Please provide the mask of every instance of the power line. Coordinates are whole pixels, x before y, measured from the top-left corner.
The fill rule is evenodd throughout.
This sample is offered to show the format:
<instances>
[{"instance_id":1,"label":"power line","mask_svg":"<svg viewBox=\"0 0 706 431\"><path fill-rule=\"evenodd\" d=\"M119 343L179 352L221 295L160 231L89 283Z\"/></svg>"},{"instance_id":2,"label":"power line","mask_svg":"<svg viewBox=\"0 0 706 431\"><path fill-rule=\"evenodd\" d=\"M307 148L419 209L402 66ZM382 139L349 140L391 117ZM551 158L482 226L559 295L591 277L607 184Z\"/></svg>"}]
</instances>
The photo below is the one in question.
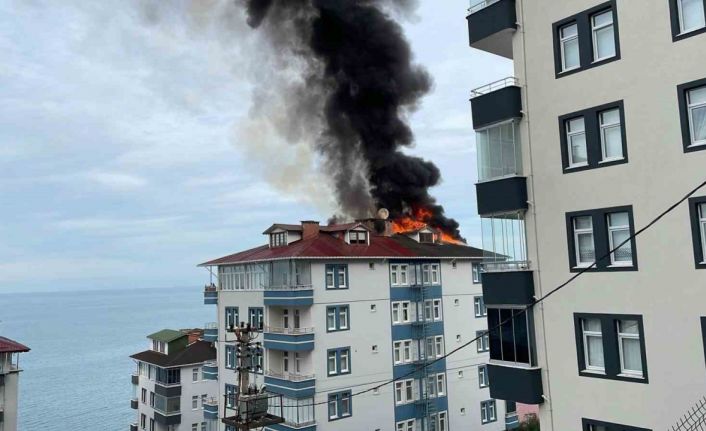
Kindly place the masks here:
<instances>
[{"instance_id":1,"label":"power line","mask_svg":"<svg viewBox=\"0 0 706 431\"><path fill-rule=\"evenodd\" d=\"M396 378L390 379L376 386L350 394L350 398L370 392L408 377L442 360L467 347L491 332L501 328L505 324L511 321L516 317L525 314L532 309L538 304L543 302L550 297L571 283L579 277L596 266L598 261L603 260L647 230L702 188L706 185L706 181L704 181L668 208L649 223L622 242L600 258L595 260L592 264L582 269L567 280L531 304L519 310L513 310L512 316L502 321L493 327L485 331L481 331L479 335L442 356L432 361L417 367L417 368L403 375ZM324 405L329 401L323 401L297 406L304 407ZM514 311L518 311L516 315Z\"/></svg>"}]
</instances>

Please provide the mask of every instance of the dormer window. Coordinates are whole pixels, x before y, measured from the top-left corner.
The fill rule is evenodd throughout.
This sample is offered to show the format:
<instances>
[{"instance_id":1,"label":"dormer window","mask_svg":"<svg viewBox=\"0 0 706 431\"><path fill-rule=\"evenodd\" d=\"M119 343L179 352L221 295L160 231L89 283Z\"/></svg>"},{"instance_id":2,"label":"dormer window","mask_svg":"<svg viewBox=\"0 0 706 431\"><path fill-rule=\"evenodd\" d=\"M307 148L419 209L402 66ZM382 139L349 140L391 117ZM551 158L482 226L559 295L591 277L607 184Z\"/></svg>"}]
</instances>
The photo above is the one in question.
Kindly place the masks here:
<instances>
[{"instance_id":1,"label":"dormer window","mask_svg":"<svg viewBox=\"0 0 706 431\"><path fill-rule=\"evenodd\" d=\"M166 343L162 342L163 341L152 340L152 350L161 353L166 353Z\"/></svg>"},{"instance_id":2,"label":"dormer window","mask_svg":"<svg viewBox=\"0 0 706 431\"><path fill-rule=\"evenodd\" d=\"M420 232L419 235L419 239L420 243L434 243L434 234L430 232Z\"/></svg>"},{"instance_id":3,"label":"dormer window","mask_svg":"<svg viewBox=\"0 0 706 431\"><path fill-rule=\"evenodd\" d=\"M350 232L349 233L349 243L352 244L359 244L366 245L367 243L367 232L365 231L352 231Z\"/></svg>"},{"instance_id":4,"label":"dormer window","mask_svg":"<svg viewBox=\"0 0 706 431\"><path fill-rule=\"evenodd\" d=\"M277 247L287 245L287 233L285 232L279 232L275 233L271 233L270 236L270 247Z\"/></svg>"}]
</instances>

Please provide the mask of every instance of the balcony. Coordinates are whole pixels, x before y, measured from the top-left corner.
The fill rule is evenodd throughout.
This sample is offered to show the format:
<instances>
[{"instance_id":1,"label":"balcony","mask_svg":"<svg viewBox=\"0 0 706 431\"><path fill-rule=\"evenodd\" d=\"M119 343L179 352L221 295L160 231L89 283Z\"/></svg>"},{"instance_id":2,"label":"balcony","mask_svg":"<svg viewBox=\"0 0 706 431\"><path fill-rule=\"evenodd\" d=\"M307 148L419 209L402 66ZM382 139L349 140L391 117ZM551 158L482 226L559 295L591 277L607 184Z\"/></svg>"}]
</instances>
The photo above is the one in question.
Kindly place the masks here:
<instances>
[{"instance_id":1,"label":"balcony","mask_svg":"<svg viewBox=\"0 0 706 431\"><path fill-rule=\"evenodd\" d=\"M517 26L515 0L483 0L474 4L469 8L467 18L469 30L469 42L471 47L512 59L513 55L512 38Z\"/></svg>"},{"instance_id":2,"label":"balcony","mask_svg":"<svg viewBox=\"0 0 706 431\"><path fill-rule=\"evenodd\" d=\"M315 374L306 374L268 370L265 374L265 384L270 392L280 394L289 398L293 398L297 399L313 397L315 388Z\"/></svg>"},{"instance_id":3,"label":"balcony","mask_svg":"<svg viewBox=\"0 0 706 431\"><path fill-rule=\"evenodd\" d=\"M131 409L138 409L138 400L136 399L131 399L130 401L130 405Z\"/></svg>"},{"instance_id":4,"label":"balcony","mask_svg":"<svg viewBox=\"0 0 706 431\"><path fill-rule=\"evenodd\" d=\"M310 351L314 349L314 328L286 328L267 326L264 331L264 347L269 349L300 352L301 351Z\"/></svg>"},{"instance_id":5,"label":"balcony","mask_svg":"<svg viewBox=\"0 0 706 431\"><path fill-rule=\"evenodd\" d=\"M215 322L212 322L204 324L203 341L212 342L217 341L218 337L218 324Z\"/></svg>"},{"instance_id":6,"label":"balcony","mask_svg":"<svg viewBox=\"0 0 706 431\"><path fill-rule=\"evenodd\" d=\"M269 306L308 306L313 305L313 286L309 284L307 285L271 285L266 288L264 292L264 305Z\"/></svg>"},{"instance_id":7,"label":"balcony","mask_svg":"<svg viewBox=\"0 0 706 431\"><path fill-rule=\"evenodd\" d=\"M495 271L483 273L483 296L486 306L511 305L531 305L534 301L534 288L533 273L530 271Z\"/></svg>"},{"instance_id":8,"label":"balcony","mask_svg":"<svg viewBox=\"0 0 706 431\"><path fill-rule=\"evenodd\" d=\"M218 380L218 365L217 361L206 361L203 366L203 380Z\"/></svg>"},{"instance_id":9,"label":"balcony","mask_svg":"<svg viewBox=\"0 0 706 431\"><path fill-rule=\"evenodd\" d=\"M484 284L487 273L496 272L520 271L530 269L530 263L527 258L527 253L524 211L518 211L503 214L481 217L482 241L484 252L484 259L483 263L484 269L483 280Z\"/></svg>"},{"instance_id":10,"label":"balcony","mask_svg":"<svg viewBox=\"0 0 706 431\"><path fill-rule=\"evenodd\" d=\"M527 404L540 404L544 402L541 369L537 368L526 368L500 365L491 363L488 366L490 386L490 396L495 399L499 399Z\"/></svg>"},{"instance_id":11,"label":"balcony","mask_svg":"<svg viewBox=\"0 0 706 431\"><path fill-rule=\"evenodd\" d=\"M520 427L520 423L518 414L515 412L511 413L506 414L505 419L505 429L508 430L512 430L516 429Z\"/></svg>"},{"instance_id":12,"label":"balcony","mask_svg":"<svg viewBox=\"0 0 706 431\"><path fill-rule=\"evenodd\" d=\"M129 427L130 431L138 431L138 424L136 423L131 423Z\"/></svg>"},{"instance_id":13,"label":"balcony","mask_svg":"<svg viewBox=\"0 0 706 431\"><path fill-rule=\"evenodd\" d=\"M472 111L472 118L474 129L477 130L490 125L507 120L520 118L523 116L522 109L522 105L521 88L517 79L513 77L508 77L472 90L470 99Z\"/></svg>"},{"instance_id":14,"label":"balcony","mask_svg":"<svg viewBox=\"0 0 706 431\"><path fill-rule=\"evenodd\" d=\"M139 383L139 374L135 373L134 372L131 376L131 383L134 385L138 385Z\"/></svg>"},{"instance_id":15,"label":"balcony","mask_svg":"<svg viewBox=\"0 0 706 431\"><path fill-rule=\"evenodd\" d=\"M476 183L477 205L479 215L496 214L528 209L528 198L526 181L526 177L511 177L495 181Z\"/></svg>"},{"instance_id":16,"label":"balcony","mask_svg":"<svg viewBox=\"0 0 706 431\"><path fill-rule=\"evenodd\" d=\"M203 416L205 420L219 420L219 406L218 399L214 397L213 398L209 398L203 401Z\"/></svg>"},{"instance_id":17,"label":"balcony","mask_svg":"<svg viewBox=\"0 0 706 431\"><path fill-rule=\"evenodd\" d=\"M211 284L204 287L204 304L209 305L218 304L218 293L216 285Z\"/></svg>"}]
</instances>

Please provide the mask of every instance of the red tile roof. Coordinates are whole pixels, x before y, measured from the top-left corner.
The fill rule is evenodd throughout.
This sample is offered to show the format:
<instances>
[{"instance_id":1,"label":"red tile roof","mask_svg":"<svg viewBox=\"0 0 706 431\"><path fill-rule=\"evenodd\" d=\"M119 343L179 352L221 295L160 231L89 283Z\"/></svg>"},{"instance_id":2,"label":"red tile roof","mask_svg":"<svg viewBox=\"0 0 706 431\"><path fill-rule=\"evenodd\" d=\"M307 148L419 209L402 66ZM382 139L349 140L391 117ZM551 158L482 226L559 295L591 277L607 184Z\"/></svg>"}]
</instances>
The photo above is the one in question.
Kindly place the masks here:
<instances>
[{"instance_id":1,"label":"red tile roof","mask_svg":"<svg viewBox=\"0 0 706 431\"><path fill-rule=\"evenodd\" d=\"M28 347L24 345L7 338L0 336L0 353L8 353L23 352L27 352L31 350Z\"/></svg>"},{"instance_id":2,"label":"red tile roof","mask_svg":"<svg viewBox=\"0 0 706 431\"><path fill-rule=\"evenodd\" d=\"M351 245L340 239L325 233L314 237L293 242L286 246L272 247L265 245L223 257L200 264L199 266L209 266L293 258L370 258L374 257L395 258L418 258L422 257L449 258L480 258L484 256L482 250L467 246L451 244L421 244L403 235L396 235L391 237L370 235L370 245Z\"/></svg>"}]
</instances>

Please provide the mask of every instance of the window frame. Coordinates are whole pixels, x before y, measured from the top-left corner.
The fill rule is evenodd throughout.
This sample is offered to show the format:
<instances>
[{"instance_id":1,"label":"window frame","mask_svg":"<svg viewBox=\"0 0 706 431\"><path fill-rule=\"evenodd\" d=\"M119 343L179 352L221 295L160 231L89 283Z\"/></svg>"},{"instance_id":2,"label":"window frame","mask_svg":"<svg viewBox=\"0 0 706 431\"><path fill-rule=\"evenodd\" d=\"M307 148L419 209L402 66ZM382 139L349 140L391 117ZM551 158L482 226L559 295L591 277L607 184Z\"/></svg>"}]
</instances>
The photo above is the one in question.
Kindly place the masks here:
<instances>
[{"instance_id":1,"label":"window frame","mask_svg":"<svg viewBox=\"0 0 706 431\"><path fill-rule=\"evenodd\" d=\"M327 412L328 422L349 418L353 415L352 400L352 394L351 390L347 390L328 394ZM343 411L344 399L347 399L347 407L348 412L344 414ZM330 413L332 404L334 407L336 414L332 416Z\"/></svg>"},{"instance_id":2,"label":"window frame","mask_svg":"<svg viewBox=\"0 0 706 431\"><path fill-rule=\"evenodd\" d=\"M489 387L488 372L487 364L483 364L483 365L478 366L478 376L479 388L485 388Z\"/></svg>"},{"instance_id":3,"label":"window frame","mask_svg":"<svg viewBox=\"0 0 706 431\"><path fill-rule=\"evenodd\" d=\"M481 284L482 282L482 264L480 263L473 262L471 263L472 275L472 280L473 284Z\"/></svg>"},{"instance_id":4,"label":"window frame","mask_svg":"<svg viewBox=\"0 0 706 431\"><path fill-rule=\"evenodd\" d=\"M609 250L613 250L619 244L615 244L613 237L613 233L627 230L628 238L631 234L630 224L628 221L628 225L623 225L611 226L611 216L615 214L621 214L624 212L613 212L606 214L606 223L608 235ZM631 251L631 261L617 261L615 256L615 252L610 253L610 258L611 266L632 266L632 249ZM629 221L629 213L628 216Z\"/></svg>"},{"instance_id":5,"label":"window frame","mask_svg":"<svg viewBox=\"0 0 706 431\"><path fill-rule=\"evenodd\" d=\"M413 323L412 312L412 306L410 301L391 301L391 321L392 325L404 325ZM395 311L397 312L398 318L394 319ZM406 309L407 318L405 321L404 316Z\"/></svg>"},{"instance_id":6,"label":"window frame","mask_svg":"<svg viewBox=\"0 0 706 431\"><path fill-rule=\"evenodd\" d=\"M635 225L632 205L576 211L566 213L567 248L569 268L571 272L587 271L590 272L608 272L639 271L637 243L634 237L635 229ZM629 232L631 237L632 265L615 265L611 264L611 257L608 253L610 249L607 215L613 213L619 213L622 212L627 212L629 221ZM574 218L583 216L591 216L594 236L594 245L596 264L589 268L578 266L577 261L576 249L577 245L574 235L573 228L573 222Z\"/></svg>"},{"instance_id":7,"label":"window frame","mask_svg":"<svg viewBox=\"0 0 706 431\"><path fill-rule=\"evenodd\" d=\"M695 269L706 269L706 214L702 214L701 207L702 205L706 205L706 196L702 196L698 197L689 198L689 208L691 223L692 237Z\"/></svg>"},{"instance_id":8,"label":"window frame","mask_svg":"<svg viewBox=\"0 0 706 431\"><path fill-rule=\"evenodd\" d=\"M490 348L489 331L485 330L480 331L476 331L476 336L477 340L476 341L477 353L482 353L489 352Z\"/></svg>"},{"instance_id":9,"label":"window frame","mask_svg":"<svg viewBox=\"0 0 706 431\"><path fill-rule=\"evenodd\" d=\"M590 17L591 28L593 61L594 63L603 61L612 58L615 54L609 56L603 57L598 58L598 42L597 33L604 29L610 27L613 32L613 42L615 45L615 33L614 20L615 16L611 9L606 9L606 10L594 13ZM609 24L596 25L596 18L600 15L608 14L609 12L611 16L611 20Z\"/></svg>"},{"instance_id":10,"label":"window frame","mask_svg":"<svg viewBox=\"0 0 706 431\"><path fill-rule=\"evenodd\" d=\"M601 159L598 163L604 164L609 162L622 160L624 158L623 149L623 131L622 110L618 107L603 110L597 112L598 118L599 133L601 145ZM616 127L620 129L621 141L621 156L617 157L607 157L607 146L606 131L610 129L616 128ZM618 121L611 123L604 123L603 115L612 111L618 111Z\"/></svg>"},{"instance_id":11,"label":"window frame","mask_svg":"<svg viewBox=\"0 0 706 431\"><path fill-rule=\"evenodd\" d=\"M351 326L350 315L350 308L349 304L339 304L337 305L330 305L326 307L326 321L325 325L327 333L336 332L346 331L350 330ZM332 312L333 314L333 319L334 325L332 328L329 324L329 318ZM342 319L341 320L342 313L345 315L346 324L345 328L341 323Z\"/></svg>"},{"instance_id":12,"label":"window frame","mask_svg":"<svg viewBox=\"0 0 706 431\"><path fill-rule=\"evenodd\" d=\"M226 306L225 309L225 326L227 329L232 327L230 326L231 320L233 321L233 328L238 327L240 323L239 320L239 306Z\"/></svg>"},{"instance_id":13,"label":"window frame","mask_svg":"<svg viewBox=\"0 0 706 431\"><path fill-rule=\"evenodd\" d=\"M481 294L480 296L474 296L474 315L476 318L480 318L488 316L487 315L487 308L484 302L484 298Z\"/></svg>"},{"instance_id":14,"label":"window frame","mask_svg":"<svg viewBox=\"0 0 706 431\"><path fill-rule=\"evenodd\" d=\"M398 406L413 403L418 399L418 390L415 390L416 379L406 379L402 380L395 381L394 392L394 397L395 405ZM411 390L411 398L407 396L409 390Z\"/></svg>"},{"instance_id":15,"label":"window frame","mask_svg":"<svg viewBox=\"0 0 706 431\"><path fill-rule=\"evenodd\" d=\"M669 0L670 13L672 33L672 41L675 42L691 37L702 34L706 32L706 25L702 27L698 27L691 30L684 31L683 29L681 17L682 14L681 9L681 0ZM706 21L706 0L704 0L704 5L705 23Z\"/></svg>"},{"instance_id":16,"label":"window frame","mask_svg":"<svg viewBox=\"0 0 706 431\"><path fill-rule=\"evenodd\" d=\"M585 324L586 320L597 320L601 326L601 321L597 319L580 319L582 338L582 349L584 353L585 369L587 371L593 372L597 372L605 374L605 353L606 352L602 351L604 365L601 367L591 365L589 360L588 341L589 337L595 337L600 338L601 342L601 346L603 346L603 336L602 327L600 332L587 330Z\"/></svg>"},{"instance_id":17,"label":"window frame","mask_svg":"<svg viewBox=\"0 0 706 431\"><path fill-rule=\"evenodd\" d=\"M625 116L625 108L623 99L565 114L558 117L561 156L563 173L567 174L628 163L628 141ZM622 157L608 159L604 158L603 131L601 124L601 115L606 112L618 109L621 140L621 147ZM580 117L583 117L587 159L586 164L571 164L570 153L570 142L568 132L568 123ZM615 127L615 123L609 126Z\"/></svg>"},{"instance_id":18,"label":"window frame","mask_svg":"<svg viewBox=\"0 0 706 431\"><path fill-rule=\"evenodd\" d=\"M649 383L648 367L645 334L642 315L591 313L574 313L574 324L578 371L579 376L645 384ZM621 349L616 325L619 320L637 320L641 352L642 376L623 373L622 368ZM601 326L604 360L604 372L596 372L587 368L585 347L583 341L582 320L595 319L601 321Z\"/></svg>"},{"instance_id":19,"label":"window frame","mask_svg":"<svg viewBox=\"0 0 706 431\"><path fill-rule=\"evenodd\" d=\"M324 274L324 286L326 290L345 290L350 288L349 280L349 273L347 264L326 264ZM340 271L343 271L344 279L344 284L341 284L339 279ZM328 284L328 277L330 273L333 277L332 284Z\"/></svg>"},{"instance_id":20,"label":"window frame","mask_svg":"<svg viewBox=\"0 0 706 431\"><path fill-rule=\"evenodd\" d=\"M565 129L568 161L568 165L567 169L574 169L586 166L588 165L588 143L586 131L586 121L584 116L578 116L573 118L567 119L564 121ZM586 153L586 162L577 162L573 161L573 138L577 137L579 136L583 136L584 142L584 150ZM572 131L571 127L571 123L576 121L580 119L583 126L583 129L579 131Z\"/></svg>"},{"instance_id":21,"label":"window frame","mask_svg":"<svg viewBox=\"0 0 706 431\"><path fill-rule=\"evenodd\" d=\"M641 343L641 332L638 325L638 333L636 334L624 332L621 332L621 322L628 322L633 320L631 319L620 319L615 322L618 345L621 375L633 376L639 378L643 378L643 372L638 370L634 370L626 368L624 350L622 341L626 339L636 340Z\"/></svg>"},{"instance_id":22,"label":"window frame","mask_svg":"<svg viewBox=\"0 0 706 431\"><path fill-rule=\"evenodd\" d=\"M480 416L481 420L481 424L485 425L486 424L492 423L497 421L497 416L496 400L494 399L487 400L481 401L481 414ZM491 410L492 412L492 418L491 415Z\"/></svg>"},{"instance_id":23,"label":"window frame","mask_svg":"<svg viewBox=\"0 0 706 431\"><path fill-rule=\"evenodd\" d=\"M351 374L352 366L351 348L349 347L344 347L329 349L327 351L326 359L327 377L333 377L341 375ZM334 360L335 370L331 370L329 362L332 356L333 353ZM345 353L347 367L345 370L342 366L342 358Z\"/></svg>"},{"instance_id":24,"label":"window frame","mask_svg":"<svg viewBox=\"0 0 706 431\"><path fill-rule=\"evenodd\" d=\"M611 0L553 23L552 25L553 37L555 78L557 79L612 62L621 59L619 23L617 4L616 0ZM613 32L615 47L615 55L601 59L594 59L593 23L592 18L608 10L612 10L613 26ZM579 50L579 66L564 70L564 60L561 30L576 22Z\"/></svg>"},{"instance_id":25,"label":"window frame","mask_svg":"<svg viewBox=\"0 0 706 431\"><path fill-rule=\"evenodd\" d=\"M561 73L565 73L581 67L581 48L580 44L578 23L575 21L571 21L573 22L568 22L559 27L557 36L559 39L560 49L561 69ZM577 44L577 48L579 56L579 64L575 66L569 67L566 66L566 43L576 40ZM572 26L576 26L576 34L572 36L566 37L562 35L563 30Z\"/></svg>"},{"instance_id":26,"label":"window frame","mask_svg":"<svg viewBox=\"0 0 706 431\"><path fill-rule=\"evenodd\" d=\"M705 78L681 84L677 86L677 97L679 105L680 120L682 135L682 144L684 153L706 150L706 141L698 141L698 143L692 143L693 126L691 121L691 113L688 95L691 90L698 89L702 87L706 87L706 78Z\"/></svg>"},{"instance_id":27,"label":"window frame","mask_svg":"<svg viewBox=\"0 0 706 431\"><path fill-rule=\"evenodd\" d=\"M576 216L571 218L572 224L574 243L574 253L576 260L576 267L583 268L591 266L595 261L596 254L595 239L595 232L593 228L593 220L591 216ZM588 234L589 232L591 235L591 239L593 246L594 260L587 262L582 261L580 256L579 243L579 236ZM588 218L591 222L591 228L577 228L577 218Z\"/></svg>"}]
</instances>

